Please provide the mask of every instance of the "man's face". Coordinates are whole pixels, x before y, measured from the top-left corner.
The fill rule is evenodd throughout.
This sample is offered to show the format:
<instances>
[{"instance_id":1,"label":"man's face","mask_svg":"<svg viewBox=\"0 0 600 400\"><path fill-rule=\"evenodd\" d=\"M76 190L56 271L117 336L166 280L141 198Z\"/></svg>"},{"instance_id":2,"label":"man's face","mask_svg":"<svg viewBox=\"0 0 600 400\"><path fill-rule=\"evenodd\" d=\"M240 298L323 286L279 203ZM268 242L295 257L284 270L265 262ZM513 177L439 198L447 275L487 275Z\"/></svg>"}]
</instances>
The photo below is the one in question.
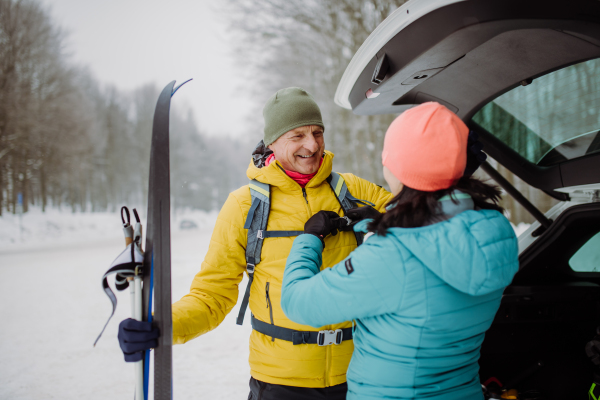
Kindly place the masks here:
<instances>
[{"instance_id":1,"label":"man's face","mask_svg":"<svg viewBox=\"0 0 600 400\"><path fill-rule=\"evenodd\" d=\"M318 170L325 147L323 135L323 129L319 126L311 125L309 126L303 126L289 131L280 137L268 147L274 152L275 157L282 165L284 169L304 174L309 174L314 173Z\"/></svg>"}]
</instances>

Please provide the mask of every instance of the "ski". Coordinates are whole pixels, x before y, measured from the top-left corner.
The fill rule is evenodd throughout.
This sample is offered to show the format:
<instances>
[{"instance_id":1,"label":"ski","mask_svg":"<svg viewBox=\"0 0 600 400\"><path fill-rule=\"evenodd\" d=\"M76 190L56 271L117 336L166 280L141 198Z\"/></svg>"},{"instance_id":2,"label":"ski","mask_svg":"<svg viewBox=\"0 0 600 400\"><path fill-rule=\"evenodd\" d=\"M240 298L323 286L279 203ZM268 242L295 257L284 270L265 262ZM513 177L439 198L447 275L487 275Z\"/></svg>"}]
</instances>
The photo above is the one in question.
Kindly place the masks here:
<instances>
[{"instance_id":1,"label":"ski","mask_svg":"<svg viewBox=\"0 0 600 400\"><path fill-rule=\"evenodd\" d=\"M170 230L169 119L171 96L189 80L174 88L175 81L170 82L159 95L154 114L150 159L147 224L144 263L143 290L143 320L152 322L161 332L158 345L154 350L154 400L172 400L172 320ZM148 350L144 362L144 400L148 400L149 364L150 355ZM151 313L154 302L154 314Z\"/></svg>"}]
</instances>

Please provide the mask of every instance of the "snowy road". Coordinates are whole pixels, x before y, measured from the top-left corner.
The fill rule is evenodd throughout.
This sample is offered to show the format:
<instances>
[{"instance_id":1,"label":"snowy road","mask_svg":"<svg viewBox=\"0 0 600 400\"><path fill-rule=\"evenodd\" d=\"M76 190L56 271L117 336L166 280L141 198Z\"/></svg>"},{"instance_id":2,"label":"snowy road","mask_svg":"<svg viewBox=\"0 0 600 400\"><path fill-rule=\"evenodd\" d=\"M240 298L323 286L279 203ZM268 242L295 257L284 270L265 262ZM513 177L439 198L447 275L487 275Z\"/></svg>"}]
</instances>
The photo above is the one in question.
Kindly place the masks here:
<instances>
[{"instance_id":1,"label":"snowy road","mask_svg":"<svg viewBox=\"0 0 600 400\"><path fill-rule=\"evenodd\" d=\"M114 239L69 247L63 242L53 247L0 251L0 399L22 400L63 399L133 399L133 366L124 362L116 338L119 321L129 316L129 291L119 293L119 306L105 333L95 349L92 345L110 312L110 302L101 289L100 279L112 260L123 248L122 240ZM249 321L242 327L235 325L236 307L219 328L187 344L174 347L174 399L246 399L248 392L249 369L247 360L248 356ZM186 293L206 251L212 229L174 232L172 249L173 271L173 299L178 299Z\"/></svg>"}]
</instances>

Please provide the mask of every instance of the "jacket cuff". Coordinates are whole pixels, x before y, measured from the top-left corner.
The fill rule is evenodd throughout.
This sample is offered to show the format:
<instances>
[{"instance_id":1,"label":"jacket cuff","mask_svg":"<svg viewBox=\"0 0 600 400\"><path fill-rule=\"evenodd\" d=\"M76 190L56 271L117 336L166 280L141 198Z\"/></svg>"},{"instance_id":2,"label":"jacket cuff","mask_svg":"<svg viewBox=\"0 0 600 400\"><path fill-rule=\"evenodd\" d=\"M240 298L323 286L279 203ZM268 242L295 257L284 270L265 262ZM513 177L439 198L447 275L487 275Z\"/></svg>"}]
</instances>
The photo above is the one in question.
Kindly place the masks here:
<instances>
[{"instance_id":1,"label":"jacket cuff","mask_svg":"<svg viewBox=\"0 0 600 400\"><path fill-rule=\"evenodd\" d=\"M353 227L354 232L357 232L368 233L367 225L372 221L374 220L370 218L359 221Z\"/></svg>"},{"instance_id":2,"label":"jacket cuff","mask_svg":"<svg viewBox=\"0 0 600 400\"><path fill-rule=\"evenodd\" d=\"M314 242L315 247L317 245L316 239L318 239L321 245L321 249L320 249L322 252L325 246L324 239L321 237L314 234L308 233L306 233L301 235L298 237L306 238L307 241L310 241L311 246ZM308 239L311 238L316 238L314 239Z\"/></svg>"}]
</instances>

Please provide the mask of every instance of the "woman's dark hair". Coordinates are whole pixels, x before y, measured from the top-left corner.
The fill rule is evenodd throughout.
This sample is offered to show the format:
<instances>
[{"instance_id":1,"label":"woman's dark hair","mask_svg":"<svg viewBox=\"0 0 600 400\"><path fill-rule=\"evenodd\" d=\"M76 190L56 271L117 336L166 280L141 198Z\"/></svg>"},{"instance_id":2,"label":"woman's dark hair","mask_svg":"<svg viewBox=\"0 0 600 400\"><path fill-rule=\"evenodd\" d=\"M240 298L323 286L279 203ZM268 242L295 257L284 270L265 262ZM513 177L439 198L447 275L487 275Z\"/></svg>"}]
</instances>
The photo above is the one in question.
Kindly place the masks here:
<instances>
[{"instance_id":1,"label":"woman's dark hair","mask_svg":"<svg viewBox=\"0 0 600 400\"><path fill-rule=\"evenodd\" d=\"M397 227L410 228L423 226L440 212L440 204L438 200L446 195L450 195L456 190L471 196L476 208L496 210L503 213L503 209L497 204L501 197L501 190L496 186L488 184L476 178L470 177L463 177L454 185L446 189L431 192L421 191L405 186L387 205L394 205L387 212L382 214L368 225L368 230L384 236L389 228Z\"/></svg>"}]
</instances>

